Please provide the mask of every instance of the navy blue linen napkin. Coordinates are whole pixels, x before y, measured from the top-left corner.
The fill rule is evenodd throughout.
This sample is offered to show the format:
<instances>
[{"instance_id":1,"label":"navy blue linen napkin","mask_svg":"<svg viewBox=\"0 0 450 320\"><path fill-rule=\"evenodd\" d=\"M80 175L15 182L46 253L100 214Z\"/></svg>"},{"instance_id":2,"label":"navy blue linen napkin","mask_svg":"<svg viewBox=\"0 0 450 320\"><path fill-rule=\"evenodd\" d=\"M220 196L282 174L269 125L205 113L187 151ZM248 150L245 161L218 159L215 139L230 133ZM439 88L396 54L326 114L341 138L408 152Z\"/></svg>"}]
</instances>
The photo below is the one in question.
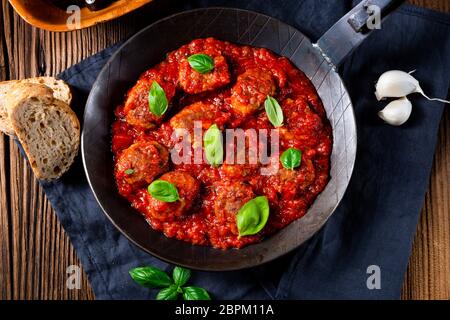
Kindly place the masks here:
<instances>
[{"instance_id":1,"label":"navy blue linen napkin","mask_svg":"<svg viewBox=\"0 0 450 320\"><path fill-rule=\"evenodd\" d=\"M428 101L418 95L412 97L413 111L411 120L402 127L394 127L384 124L376 115L385 103L377 102L373 93L375 80L383 72L390 69L417 70L415 76L420 79L424 90L431 96L445 97L449 86L450 70L450 16L410 6L403 6L350 56L339 70L349 91L354 104L358 129L358 151L354 173L344 199L334 214L320 232L294 252L267 265L238 272L193 272L191 283L206 288L215 299L346 299L394 299L398 299L431 168L439 123L443 109L443 103ZM135 266L154 265L171 272L172 267L138 249L117 231L101 211L95 200L86 180L80 156L75 164L63 178L56 182L43 184L45 192L75 248L98 299L152 299L157 292L139 286L130 279L127 271ZM255 10L278 18L296 27L315 41L336 21L352 7L352 1L303 0L243 1L205 1L170 2L173 11L211 5L233 6ZM81 120L87 96L97 75L107 60L118 49L116 45L77 64L59 75L74 88L74 108ZM372 265L379 266L381 274L381 288L369 290L366 283L368 277L367 268Z\"/></svg>"}]
</instances>

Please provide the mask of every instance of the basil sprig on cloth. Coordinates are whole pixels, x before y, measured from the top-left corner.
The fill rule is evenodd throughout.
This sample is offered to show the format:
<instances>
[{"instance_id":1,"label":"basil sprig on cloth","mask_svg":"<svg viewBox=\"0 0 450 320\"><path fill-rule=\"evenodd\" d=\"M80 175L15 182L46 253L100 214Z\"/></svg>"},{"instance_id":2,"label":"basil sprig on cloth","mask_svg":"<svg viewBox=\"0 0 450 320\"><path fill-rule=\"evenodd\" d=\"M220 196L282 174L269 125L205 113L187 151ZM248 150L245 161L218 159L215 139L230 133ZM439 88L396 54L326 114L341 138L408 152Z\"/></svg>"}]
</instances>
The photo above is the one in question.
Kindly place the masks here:
<instances>
[{"instance_id":1,"label":"basil sprig on cloth","mask_svg":"<svg viewBox=\"0 0 450 320\"><path fill-rule=\"evenodd\" d=\"M215 65L213 58L208 55L204 54L196 54L189 56L187 59L192 69L193 69L198 72L203 74L211 71L214 69Z\"/></svg>"},{"instance_id":2,"label":"basil sprig on cloth","mask_svg":"<svg viewBox=\"0 0 450 320\"><path fill-rule=\"evenodd\" d=\"M159 117L161 116L167 111L168 107L168 100L165 93L164 89L155 81L153 81L150 90L148 99L149 103L149 111Z\"/></svg>"},{"instance_id":3,"label":"basil sprig on cloth","mask_svg":"<svg viewBox=\"0 0 450 320\"><path fill-rule=\"evenodd\" d=\"M174 202L178 200L179 200L179 195L176 186L169 182L162 180L154 180L148 187L148 191L152 196L154 198L161 201L166 202Z\"/></svg>"},{"instance_id":4,"label":"basil sprig on cloth","mask_svg":"<svg viewBox=\"0 0 450 320\"><path fill-rule=\"evenodd\" d=\"M160 290L156 297L156 300L177 300L179 293L180 288L176 285L171 285L168 287Z\"/></svg>"},{"instance_id":5,"label":"basil sprig on cloth","mask_svg":"<svg viewBox=\"0 0 450 320\"><path fill-rule=\"evenodd\" d=\"M151 288L162 288L156 296L156 300L177 300L180 294L181 294L184 300L211 300L208 292L202 288L193 286L183 287L187 282L191 275L191 270L180 267L175 267L171 279L165 272L158 268L150 266L145 267L140 267L130 270L129 273L133 280L139 284Z\"/></svg>"},{"instance_id":6,"label":"basil sprig on cloth","mask_svg":"<svg viewBox=\"0 0 450 320\"><path fill-rule=\"evenodd\" d=\"M211 300L208 293L205 289L198 287L186 287L182 289L183 293L183 299L186 300Z\"/></svg>"},{"instance_id":7,"label":"basil sprig on cloth","mask_svg":"<svg viewBox=\"0 0 450 320\"><path fill-rule=\"evenodd\" d=\"M179 267L175 267L173 271L173 279L176 285L181 286L185 285L189 279L191 275L191 271L188 269L183 268Z\"/></svg>"},{"instance_id":8,"label":"basil sprig on cloth","mask_svg":"<svg viewBox=\"0 0 450 320\"><path fill-rule=\"evenodd\" d=\"M300 166L302 157L302 153L300 150L293 148L289 148L281 154L280 159L281 162L283 166L287 169L292 170L297 167Z\"/></svg>"},{"instance_id":9,"label":"basil sprig on cloth","mask_svg":"<svg viewBox=\"0 0 450 320\"><path fill-rule=\"evenodd\" d=\"M269 214L269 205L267 197L263 196L258 196L244 204L238 213L236 217L236 221L239 233L239 236L253 235L257 233L263 229L266 224L268 220Z\"/></svg>"},{"instance_id":10,"label":"basil sprig on cloth","mask_svg":"<svg viewBox=\"0 0 450 320\"><path fill-rule=\"evenodd\" d=\"M270 96L267 96L267 97L264 104L266 113L269 120L275 127L279 127L282 126L284 119L283 113L281 108L279 104L276 99Z\"/></svg>"},{"instance_id":11,"label":"basil sprig on cloth","mask_svg":"<svg viewBox=\"0 0 450 320\"><path fill-rule=\"evenodd\" d=\"M155 267L149 266L147 267L140 267L130 270L130 274L134 281L143 286L153 288L161 288L169 286L172 284L171 278L163 271Z\"/></svg>"}]
</instances>

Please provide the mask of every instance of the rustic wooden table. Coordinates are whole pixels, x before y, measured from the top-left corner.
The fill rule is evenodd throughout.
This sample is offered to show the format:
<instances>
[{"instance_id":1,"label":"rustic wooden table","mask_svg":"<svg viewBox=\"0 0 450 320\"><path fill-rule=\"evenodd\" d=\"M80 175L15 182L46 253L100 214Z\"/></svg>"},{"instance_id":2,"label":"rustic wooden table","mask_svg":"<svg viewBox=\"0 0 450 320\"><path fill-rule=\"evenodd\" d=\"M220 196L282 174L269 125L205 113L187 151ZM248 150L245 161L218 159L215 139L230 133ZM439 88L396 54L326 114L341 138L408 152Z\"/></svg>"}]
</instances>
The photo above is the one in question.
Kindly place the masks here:
<instances>
[{"instance_id":1,"label":"rustic wooden table","mask_svg":"<svg viewBox=\"0 0 450 320\"><path fill-rule=\"evenodd\" d=\"M11 139L0 134L0 299L95 299L87 278L83 273L81 290L70 290L66 288L66 266L80 264L68 238L58 221L54 212L26 162ZM155 11L161 13L160 1L156 1L142 9L117 20L80 31L65 33L53 33L31 27L15 14L7 0L1 0L0 27L0 80L25 78L40 75L54 75L83 59L133 34L149 23L148 19ZM402 299L450 299L450 109L446 108L441 124L433 169L403 288ZM450 0L410 0L411 3L450 13Z\"/></svg>"}]
</instances>

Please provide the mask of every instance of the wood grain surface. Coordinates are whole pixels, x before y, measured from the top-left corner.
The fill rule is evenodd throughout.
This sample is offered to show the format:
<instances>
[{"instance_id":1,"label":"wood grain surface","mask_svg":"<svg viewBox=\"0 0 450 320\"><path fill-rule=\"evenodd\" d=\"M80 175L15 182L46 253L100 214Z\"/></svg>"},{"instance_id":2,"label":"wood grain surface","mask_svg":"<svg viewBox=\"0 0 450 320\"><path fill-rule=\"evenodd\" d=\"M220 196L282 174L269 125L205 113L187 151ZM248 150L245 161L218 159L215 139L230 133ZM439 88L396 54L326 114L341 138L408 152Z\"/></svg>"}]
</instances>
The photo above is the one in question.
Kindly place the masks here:
<instances>
[{"instance_id":1,"label":"wood grain surface","mask_svg":"<svg viewBox=\"0 0 450 320\"><path fill-rule=\"evenodd\" d=\"M0 134L0 299L94 299L94 295L84 273L80 290L71 290L66 287L66 268L71 265L80 265L72 246L49 203L15 144L9 137ZM158 0L137 11L116 20L83 30L66 33L54 33L33 28L22 20L13 10L7 0L0 0L0 80L16 79L40 75L54 75L75 63L133 34L146 25L155 12L160 16L168 13ZM450 109L446 108L440 128L433 169L417 232L409 265L405 278L402 299L450 299ZM450 13L450 0L410 0L414 4Z\"/></svg>"},{"instance_id":2,"label":"wood grain surface","mask_svg":"<svg viewBox=\"0 0 450 320\"><path fill-rule=\"evenodd\" d=\"M33 25L42 29L53 31L68 31L73 29L69 28L66 22L67 18L66 10L61 10L57 6L51 5L49 6L48 0L9 0L11 4L19 15L26 21ZM153 0L117 0L101 10L92 11L86 7L82 8L80 12L82 19L81 19L79 28L84 28L92 26L96 24L114 19L134 10L148 3Z\"/></svg>"}]
</instances>

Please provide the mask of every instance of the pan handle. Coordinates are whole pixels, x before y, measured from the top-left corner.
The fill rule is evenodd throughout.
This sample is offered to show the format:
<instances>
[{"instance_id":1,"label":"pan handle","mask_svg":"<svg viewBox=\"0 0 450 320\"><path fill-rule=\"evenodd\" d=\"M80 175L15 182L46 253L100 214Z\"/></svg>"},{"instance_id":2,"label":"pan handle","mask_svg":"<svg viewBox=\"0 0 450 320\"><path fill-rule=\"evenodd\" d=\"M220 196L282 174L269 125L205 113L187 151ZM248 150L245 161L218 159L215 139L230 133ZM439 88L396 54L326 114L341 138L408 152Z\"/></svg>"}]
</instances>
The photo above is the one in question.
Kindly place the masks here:
<instances>
[{"instance_id":1,"label":"pan handle","mask_svg":"<svg viewBox=\"0 0 450 320\"><path fill-rule=\"evenodd\" d=\"M364 39L370 34L372 30L376 28L377 14L381 15L380 23L393 11L399 7L405 0L363 0L331 27L317 42L314 46L320 50L325 59L335 67L339 66L346 56L350 54L355 48L359 46Z\"/></svg>"}]
</instances>

